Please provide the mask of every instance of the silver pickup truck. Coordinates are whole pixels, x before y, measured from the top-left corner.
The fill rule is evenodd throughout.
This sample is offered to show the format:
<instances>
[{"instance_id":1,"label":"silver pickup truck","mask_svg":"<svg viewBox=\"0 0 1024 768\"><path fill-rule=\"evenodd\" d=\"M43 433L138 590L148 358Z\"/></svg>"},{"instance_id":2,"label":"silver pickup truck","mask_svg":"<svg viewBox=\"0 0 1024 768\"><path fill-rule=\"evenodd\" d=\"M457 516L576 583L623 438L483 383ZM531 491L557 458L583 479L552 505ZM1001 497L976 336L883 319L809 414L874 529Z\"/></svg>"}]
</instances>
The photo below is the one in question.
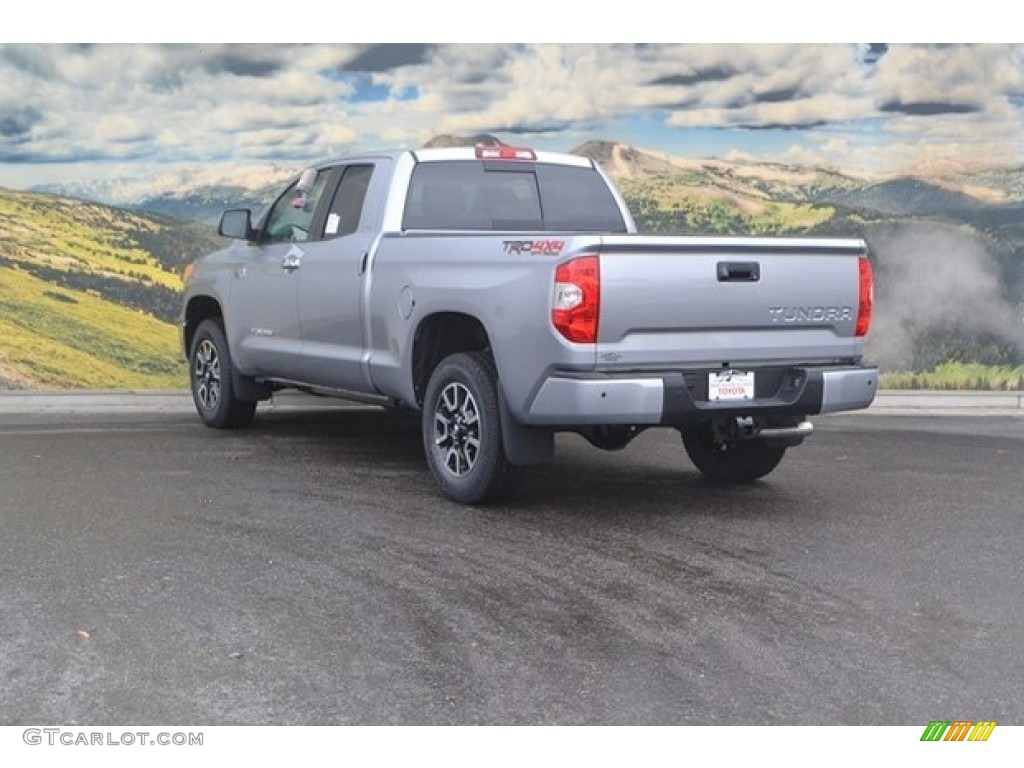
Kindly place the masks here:
<instances>
[{"instance_id":1,"label":"silver pickup truck","mask_svg":"<svg viewBox=\"0 0 1024 768\"><path fill-rule=\"evenodd\" d=\"M351 154L305 170L255 221L248 210L226 211L218 230L234 242L187 268L180 327L197 411L207 426L224 428L248 426L259 402L284 386L420 412L426 460L443 493L460 502L482 503L514 489L526 467L552 459L556 431L576 431L600 449L622 449L645 428L676 428L695 467L716 481L749 482L765 475L814 430L807 415L867 407L876 393L877 370L860 364L874 300L871 267L861 240L641 236L618 192L598 166L586 158L508 147L482 147Z\"/></svg>"}]
</instances>

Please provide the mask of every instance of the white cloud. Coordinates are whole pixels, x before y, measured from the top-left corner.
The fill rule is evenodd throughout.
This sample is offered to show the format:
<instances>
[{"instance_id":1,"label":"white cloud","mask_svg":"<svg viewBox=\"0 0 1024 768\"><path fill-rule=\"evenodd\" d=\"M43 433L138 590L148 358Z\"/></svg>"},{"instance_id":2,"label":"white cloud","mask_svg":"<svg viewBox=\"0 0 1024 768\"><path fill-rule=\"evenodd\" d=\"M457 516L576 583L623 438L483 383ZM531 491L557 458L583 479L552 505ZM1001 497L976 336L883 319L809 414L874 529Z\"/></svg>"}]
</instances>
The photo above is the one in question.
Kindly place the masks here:
<instances>
[{"instance_id":1,"label":"white cloud","mask_svg":"<svg viewBox=\"0 0 1024 768\"><path fill-rule=\"evenodd\" d=\"M890 102L905 104L942 104L971 106L983 111L1006 103L1008 93L1024 93L1024 70L1020 67L1021 51L1011 46L995 45L958 46L932 46L894 47L877 64L877 73L872 82L880 107Z\"/></svg>"},{"instance_id":2,"label":"white cloud","mask_svg":"<svg viewBox=\"0 0 1024 768\"><path fill-rule=\"evenodd\" d=\"M140 118L122 114L102 115L96 122L93 128L93 136L101 145L107 142L130 142L142 140L150 137L151 126Z\"/></svg>"},{"instance_id":3,"label":"white cloud","mask_svg":"<svg viewBox=\"0 0 1024 768\"><path fill-rule=\"evenodd\" d=\"M756 128L794 127L792 141L772 144L774 155L817 157L832 164L902 165L960 154L961 160L1021 161L1021 101L1024 96L1024 48L1011 46L923 47L894 46L873 65L863 63L863 49L853 45L459 45L431 47L399 67L360 74L343 70L363 49L350 45L276 46L0 46L0 162L37 163L85 158L100 162L132 158L143 164L240 162L247 158L276 158L296 163L359 146L416 145L440 132L464 133L501 129L570 141L602 135L639 116L678 144L685 129L732 130L737 150L765 157ZM830 135L807 129L825 125ZM845 144L829 144L839 134Z\"/></svg>"}]
</instances>

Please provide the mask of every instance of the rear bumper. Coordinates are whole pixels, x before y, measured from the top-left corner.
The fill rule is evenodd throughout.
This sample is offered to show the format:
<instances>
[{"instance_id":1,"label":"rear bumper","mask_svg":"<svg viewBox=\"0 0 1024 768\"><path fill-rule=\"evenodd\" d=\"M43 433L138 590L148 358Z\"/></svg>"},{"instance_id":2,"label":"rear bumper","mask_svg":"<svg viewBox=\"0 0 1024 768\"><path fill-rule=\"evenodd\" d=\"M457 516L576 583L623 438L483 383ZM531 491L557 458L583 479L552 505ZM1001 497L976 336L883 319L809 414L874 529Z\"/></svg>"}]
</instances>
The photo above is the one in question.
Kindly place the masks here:
<instances>
[{"instance_id":1,"label":"rear bumper","mask_svg":"<svg viewBox=\"0 0 1024 768\"><path fill-rule=\"evenodd\" d=\"M856 368L852 369L826 370L821 372L823 381L822 404L819 413L826 413L860 409L868 407L874 399L878 382L878 372L876 368Z\"/></svg>"},{"instance_id":2,"label":"rear bumper","mask_svg":"<svg viewBox=\"0 0 1024 768\"><path fill-rule=\"evenodd\" d=\"M528 410L527 424L565 426L588 424L672 425L727 416L807 415L860 409L869 406L874 398L878 383L877 368L854 366L827 367L797 366L790 367L756 368L756 389L754 399L739 401L708 401L707 395L708 370L644 374L611 374L561 375L548 378L537 392Z\"/></svg>"}]
</instances>

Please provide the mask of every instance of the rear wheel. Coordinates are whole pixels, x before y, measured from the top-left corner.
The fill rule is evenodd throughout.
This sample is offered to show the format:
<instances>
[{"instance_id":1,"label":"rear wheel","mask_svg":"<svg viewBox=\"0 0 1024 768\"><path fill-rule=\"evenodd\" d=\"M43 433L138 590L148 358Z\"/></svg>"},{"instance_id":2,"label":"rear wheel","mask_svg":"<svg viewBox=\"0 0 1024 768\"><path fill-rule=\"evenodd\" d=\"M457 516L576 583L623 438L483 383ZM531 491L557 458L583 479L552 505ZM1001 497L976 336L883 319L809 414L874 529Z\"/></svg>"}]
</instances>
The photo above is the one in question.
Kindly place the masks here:
<instances>
[{"instance_id":1,"label":"rear wheel","mask_svg":"<svg viewBox=\"0 0 1024 768\"><path fill-rule=\"evenodd\" d=\"M192 396L200 417L207 426L218 428L238 428L246 426L252 422L257 405L256 401L240 400L235 394L233 384L233 365L225 336L219 320L208 319L200 323L193 337L189 359Z\"/></svg>"},{"instance_id":2,"label":"rear wheel","mask_svg":"<svg viewBox=\"0 0 1024 768\"><path fill-rule=\"evenodd\" d=\"M450 355L440 362L431 375L426 391L422 413L422 438L429 467L443 492L455 501L471 504L493 501L508 495L523 478L524 469L509 462L505 455L502 439L497 376L490 359L481 352L468 352Z\"/></svg>"},{"instance_id":3,"label":"rear wheel","mask_svg":"<svg viewBox=\"0 0 1024 768\"><path fill-rule=\"evenodd\" d=\"M787 448L770 446L762 440L755 439L747 440L730 439L709 424L698 424L681 430L683 444L692 462L704 475L716 481L734 483L750 483L768 474L778 466L785 454Z\"/></svg>"}]
</instances>

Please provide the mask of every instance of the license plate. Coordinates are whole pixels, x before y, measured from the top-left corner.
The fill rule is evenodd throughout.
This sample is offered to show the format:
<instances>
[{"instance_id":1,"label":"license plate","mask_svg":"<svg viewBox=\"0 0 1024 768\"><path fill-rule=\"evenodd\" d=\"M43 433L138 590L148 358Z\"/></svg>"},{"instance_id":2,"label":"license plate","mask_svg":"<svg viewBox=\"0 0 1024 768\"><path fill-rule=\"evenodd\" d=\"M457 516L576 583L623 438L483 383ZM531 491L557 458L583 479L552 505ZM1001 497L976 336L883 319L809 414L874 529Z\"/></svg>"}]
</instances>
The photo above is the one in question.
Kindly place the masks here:
<instances>
[{"instance_id":1,"label":"license plate","mask_svg":"<svg viewBox=\"0 0 1024 768\"><path fill-rule=\"evenodd\" d=\"M753 399L755 392L755 372L729 371L709 373L708 399L712 401L728 401Z\"/></svg>"}]
</instances>

